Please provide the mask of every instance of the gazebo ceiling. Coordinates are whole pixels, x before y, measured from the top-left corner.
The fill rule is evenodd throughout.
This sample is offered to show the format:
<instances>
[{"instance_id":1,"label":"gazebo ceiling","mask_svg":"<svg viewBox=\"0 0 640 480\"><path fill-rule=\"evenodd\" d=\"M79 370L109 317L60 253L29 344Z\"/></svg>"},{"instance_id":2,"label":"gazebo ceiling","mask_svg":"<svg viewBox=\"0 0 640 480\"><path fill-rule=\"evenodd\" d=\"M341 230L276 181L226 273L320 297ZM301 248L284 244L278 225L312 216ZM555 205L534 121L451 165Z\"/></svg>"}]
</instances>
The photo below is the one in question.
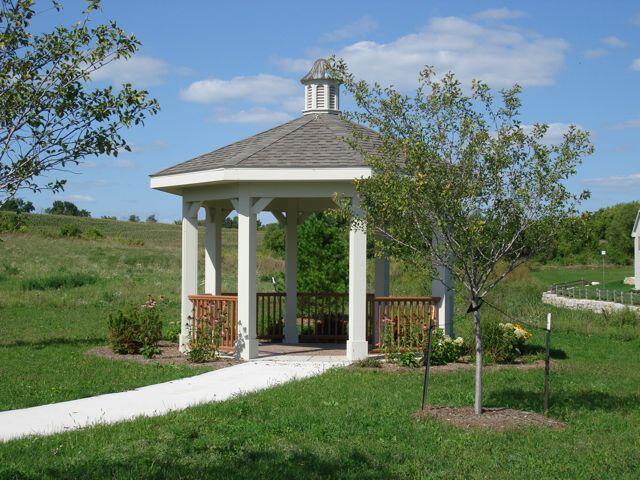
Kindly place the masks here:
<instances>
[{"instance_id":1,"label":"gazebo ceiling","mask_svg":"<svg viewBox=\"0 0 640 480\"><path fill-rule=\"evenodd\" d=\"M306 115L286 123L155 173L151 177L157 177L226 168L350 168L367 166L362 156L347 143L346 139L353 136L354 128L363 134L365 146L374 151L379 141L376 132L346 120L339 115L328 113L319 113L311 115Z\"/></svg>"}]
</instances>

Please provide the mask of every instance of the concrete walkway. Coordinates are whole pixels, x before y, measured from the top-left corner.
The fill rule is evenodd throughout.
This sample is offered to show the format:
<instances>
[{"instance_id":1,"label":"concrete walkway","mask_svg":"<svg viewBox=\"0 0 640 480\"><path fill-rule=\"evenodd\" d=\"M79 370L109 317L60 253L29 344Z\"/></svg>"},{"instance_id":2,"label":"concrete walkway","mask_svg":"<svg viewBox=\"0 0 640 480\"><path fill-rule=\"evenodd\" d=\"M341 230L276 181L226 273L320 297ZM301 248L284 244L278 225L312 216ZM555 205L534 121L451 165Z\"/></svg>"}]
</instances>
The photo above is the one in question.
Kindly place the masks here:
<instances>
[{"instance_id":1,"label":"concrete walkway","mask_svg":"<svg viewBox=\"0 0 640 480\"><path fill-rule=\"evenodd\" d=\"M45 435L100 424L108 424L143 416L156 416L204 403L225 400L235 396L264 389L297 379L301 379L321 374L329 368L346 364L343 357L332 357L314 361L279 361L266 358L240 364L195 376L174 381L142 387L138 389L23 409L0 412L0 442L31 435Z\"/></svg>"}]
</instances>

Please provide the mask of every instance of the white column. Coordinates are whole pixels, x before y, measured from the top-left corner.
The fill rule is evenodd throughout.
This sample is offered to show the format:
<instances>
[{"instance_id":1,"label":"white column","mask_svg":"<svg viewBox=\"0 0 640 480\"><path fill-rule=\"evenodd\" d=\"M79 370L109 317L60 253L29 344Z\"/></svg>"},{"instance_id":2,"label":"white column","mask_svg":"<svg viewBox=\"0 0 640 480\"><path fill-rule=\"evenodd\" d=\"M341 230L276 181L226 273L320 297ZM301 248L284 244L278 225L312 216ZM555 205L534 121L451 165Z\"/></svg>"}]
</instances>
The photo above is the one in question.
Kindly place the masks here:
<instances>
[{"instance_id":1,"label":"white column","mask_svg":"<svg viewBox=\"0 0 640 480\"><path fill-rule=\"evenodd\" d=\"M284 326L284 341L287 343L298 343L297 308L297 236L298 214L298 203L297 199L289 199L287 204L285 234L285 286L286 296Z\"/></svg>"},{"instance_id":2,"label":"white column","mask_svg":"<svg viewBox=\"0 0 640 480\"><path fill-rule=\"evenodd\" d=\"M189 202L183 201L182 230L182 254L181 299L181 334L179 340L179 347L181 352L185 352L189 349L190 331L190 322L189 318L192 312L192 304L188 297L189 295L198 293L198 234L197 213L200 205Z\"/></svg>"},{"instance_id":3,"label":"white column","mask_svg":"<svg viewBox=\"0 0 640 480\"><path fill-rule=\"evenodd\" d=\"M206 207L205 232L205 293L216 295L220 295L221 291L221 253L222 247L221 236L223 219L221 209L217 207Z\"/></svg>"},{"instance_id":4,"label":"white column","mask_svg":"<svg viewBox=\"0 0 640 480\"><path fill-rule=\"evenodd\" d=\"M635 270L634 274L635 278L635 289L640 290L640 231L636 232L634 255Z\"/></svg>"},{"instance_id":5,"label":"white column","mask_svg":"<svg viewBox=\"0 0 640 480\"><path fill-rule=\"evenodd\" d=\"M453 337L454 292L453 289L453 279L449 268L439 264L434 266L436 275L432 282L432 296L441 298L438 304L438 316L439 328L443 329L444 333Z\"/></svg>"},{"instance_id":6,"label":"white column","mask_svg":"<svg viewBox=\"0 0 640 480\"><path fill-rule=\"evenodd\" d=\"M258 343L256 336L256 214L252 212L252 198L248 196L238 197L237 207L238 219L238 330L238 340L236 346L236 355L246 360L258 357Z\"/></svg>"},{"instance_id":7,"label":"white column","mask_svg":"<svg viewBox=\"0 0 640 480\"><path fill-rule=\"evenodd\" d=\"M347 343L347 359L353 361L368 357L368 343L366 337L366 245L366 232L353 226L350 228L349 241L349 337ZM356 215L360 214L358 200L353 198L353 209Z\"/></svg>"},{"instance_id":8,"label":"white column","mask_svg":"<svg viewBox=\"0 0 640 480\"><path fill-rule=\"evenodd\" d=\"M376 257L374 266L375 280L375 284L374 291L375 297L384 297L390 295L390 275L389 262L386 257ZM376 343L380 340L381 332L378 331L378 313L377 309L374 313L376 321L374 327L374 339Z\"/></svg>"}]
</instances>

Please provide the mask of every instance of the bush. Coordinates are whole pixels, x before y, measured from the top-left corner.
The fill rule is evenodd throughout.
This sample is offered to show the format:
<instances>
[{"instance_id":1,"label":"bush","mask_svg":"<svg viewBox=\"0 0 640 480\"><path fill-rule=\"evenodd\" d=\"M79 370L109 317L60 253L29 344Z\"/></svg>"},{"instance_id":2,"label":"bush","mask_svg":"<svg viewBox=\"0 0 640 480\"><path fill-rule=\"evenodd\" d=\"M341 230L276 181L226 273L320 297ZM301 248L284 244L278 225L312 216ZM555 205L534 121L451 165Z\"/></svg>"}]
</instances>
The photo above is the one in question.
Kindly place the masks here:
<instances>
[{"instance_id":1,"label":"bush","mask_svg":"<svg viewBox=\"0 0 640 480\"><path fill-rule=\"evenodd\" d=\"M482 338L484 351L491 363L513 363L517 358L523 354L524 347L531 334L518 324L489 322L483 326Z\"/></svg>"},{"instance_id":2,"label":"bush","mask_svg":"<svg viewBox=\"0 0 640 480\"><path fill-rule=\"evenodd\" d=\"M103 238L103 234L97 228L93 227L87 229L84 234L85 238L92 239L98 239Z\"/></svg>"},{"instance_id":3,"label":"bush","mask_svg":"<svg viewBox=\"0 0 640 480\"><path fill-rule=\"evenodd\" d=\"M119 311L109 316L108 329L108 341L114 353L125 354L142 354L149 359L160 353L157 343L162 338L162 323L156 301L150 296L148 301L129 312Z\"/></svg>"},{"instance_id":4,"label":"bush","mask_svg":"<svg viewBox=\"0 0 640 480\"><path fill-rule=\"evenodd\" d=\"M395 360L396 363L401 366L413 368L417 368L421 366L422 362L421 357L422 355L418 352L410 351L406 351L397 354Z\"/></svg>"},{"instance_id":5,"label":"bush","mask_svg":"<svg viewBox=\"0 0 640 480\"><path fill-rule=\"evenodd\" d=\"M445 335L442 329L436 329L435 333L432 338L432 345L430 361L431 365L445 365L449 363L455 362L463 355L465 345L462 337L458 337L453 339L447 335Z\"/></svg>"},{"instance_id":6,"label":"bush","mask_svg":"<svg viewBox=\"0 0 640 480\"><path fill-rule=\"evenodd\" d=\"M380 360L376 358L368 357L366 358L361 360L357 362L356 361L356 366L360 367L361 368L381 368L382 364Z\"/></svg>"},{"instance_id":7,"label":"bush","mask_svg":"<svg viewBox=\"0 0 640 480\"><path fill-rule=\"evenodd\" d=\"M24 290L46 290L66 288L73 288L96 283L97 278L91 275L83 273L74 273L70 274L58 273L47 276L22 280L21 287Z\"/></svg>"},{"instance_id":8,"label":"bush","mask_svg":"<svg viewBox=\"0 0 640 480\"><path fill-rule=\"evenodd\" d=\"M82 235L82 231L77 225L73 225L69 224L70 225L64 225L60 227L60 236L65 237L74 238L78 238Z\"/></svg>"},{"instance_id":9,"label":"bush","mask_svg":"<svg viewBox=\"0 0 640 480\"><path fill-rule=\"evenodd\" d=\"M8 233L24 231L26 230L26 226L25 215L21 213L2 213L0 216L0 233Z\"/></svg>"},{"instance_id":10,"label":"bush","mask_svg":"<svg viewBox=\"0 0 640 480\"><path fill-rule=\"evenodd\" d=\"M181 325L179 321L169 322L164 334L164 339L170 342L177 343L181 332Z\"/></svg>"}]
</instances>

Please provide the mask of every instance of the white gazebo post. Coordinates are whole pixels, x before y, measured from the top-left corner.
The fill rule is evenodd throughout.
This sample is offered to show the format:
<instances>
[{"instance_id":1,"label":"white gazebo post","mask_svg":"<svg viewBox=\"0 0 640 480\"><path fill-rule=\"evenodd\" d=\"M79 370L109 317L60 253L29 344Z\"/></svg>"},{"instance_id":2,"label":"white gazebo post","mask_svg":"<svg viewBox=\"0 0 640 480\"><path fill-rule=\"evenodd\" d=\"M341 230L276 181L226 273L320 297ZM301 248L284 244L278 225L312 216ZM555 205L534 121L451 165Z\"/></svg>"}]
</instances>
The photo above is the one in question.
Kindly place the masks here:
<instances>
[{"instance_id":1,"label":"white gazebo post","mask_svg":"<svg viewBox=\"0 0 640 480\"><path fill-rule=\"evenodd\" d=\"M437 306L438 310L438 326L443 330L446 335L453 336L454 293L452 287L452 278L450 270L447 266L440 264L435 264L435 271L436 275L432 282L432 295L440 298L439 302Z\"/></svg>"},{"instance_id":2,"label":"white gazebo post","mask_svg":"<svg viewBox=\"0 0 640 480\"><path fill-rule=\"evenodd\" d=\"M284 341L287 343L298 343L297 308L297 236L298 214L298 199L288 199L287 202L285 233L285 289L286 295L284 325Z\"/></svg>"},{"instance_id":3,"label":"white gazebo post","mask_svg":"<svg viewBox=\"0 0 640 480\"><path fill-rule=\"evenodd\" d=\"M366 272L366 250L367 244L366 231L355 225L351 225L349 236L349 319L348 327L349 335L346 347L347 353L347 359L353 361L363 359L368 356L368 343L366 337L366 289L367 285ZM361 215L358 198L353 196L352 207L355 215Z\"/></svg>"},{"instance_id":4,"label":"white gazebo post","mask_svg":"<svg viewBox=\"0 0 640 480\"><path fill-rule=\"evenodd\" d=\"M179 340L179 347L181 352L185 352L189 349L190 329L190 318L192 311L192 304L188 297L189 295L198 293L198 224L197 215L201 204L198 202L188 202L183 200L182 227L182 270L181 293L181 334Z\"/></svg>"},{"instance_id":5,"label":"white gazebo post","mask_svg":"<svg viewBox=\"0 0 640 480\"><path fill-rule=\"evenodd\" d=\"M634 288L640 291L640 209L637 214L632 233L632 237L634 238Z\"/></svg>"},{"instance_id":6,"label":"white gazebo post","mask_svg":"<svg viewBox=\"0 0 640 480\"><path fill-rule=\"evenodd\" d=\"M216 295L220 295L221 291L221 252L222 246L221 237L223 217L223 213L221 209L217 207L206 207L205 232L205 293Z\"/></svg>"},{"instance_id":7,"label":"white gazebo post","mask_svg":"<svg viewBox=\"0 0 640 480\"><path fill-rule=\"evenodd\" d=\"M238 285L237 289L238 303L238 336L235 354L246 360L258 357L258 341L256 337L256 242L256 214L253 210L253 199L246 195L238 198L236 208L238 216L238 264L237 279Z\"/></svg>"}]
</instances>

